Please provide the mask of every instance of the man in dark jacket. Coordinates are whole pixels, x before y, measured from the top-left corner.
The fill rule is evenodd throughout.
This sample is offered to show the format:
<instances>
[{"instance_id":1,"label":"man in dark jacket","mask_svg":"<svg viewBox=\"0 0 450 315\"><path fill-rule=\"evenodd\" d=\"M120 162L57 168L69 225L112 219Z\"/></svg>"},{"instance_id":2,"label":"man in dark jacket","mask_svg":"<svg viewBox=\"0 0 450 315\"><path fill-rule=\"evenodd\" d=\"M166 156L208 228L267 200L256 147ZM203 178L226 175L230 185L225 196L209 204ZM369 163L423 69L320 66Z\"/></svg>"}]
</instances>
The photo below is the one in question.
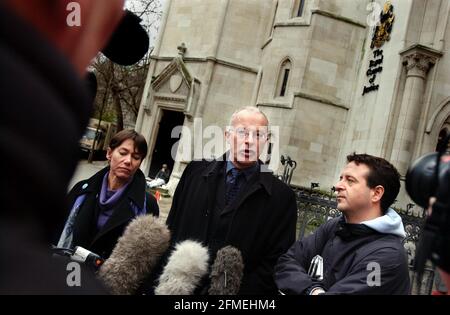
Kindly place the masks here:
<instances>
[{"instance_id":1,"label":"man in dark jacket","mask_svg":"<svg viewBox=\"0 0 450 315\"><path fill-rule=\"evenodd\" d=\"M67 187L77 163L78 141L84 130L92 108L92 103L82 79L91 60L107 42L110 35L123 15L123 0L79 0L81 25L73 26L68 24L68 16L72 11L67 9L68 1L43 1L8 0L0 2L0 145L2 156L0 232L0 294L42 293L99 293L104 291L92 278L81 276L80 286L70 287L66 280L70 274L65 265L56 264L51 258L50 243L55 228L64 221Z\"/></svg>"},{"instance_id":2,"label":"man in dark jacket","mask_svg":"<svg viewBox=\"0 0 450 315\"><path fill-rule=\"evenodd\" d=\"M409 294L410 286L407 259L402 243L405 234L401 218L395 211L389 208L394 201L400 189L399 175L396 169L384 159L364 154L354 154L347 157L348 163L341 174L339 182L335 186L337 194L337 207L344 215L331 220L320 227L311 235L295 243L279 260L276 266L275 281L282 294Z\"/></svg>"},{"instance_id":3,"label":"man in dark jacket","mask_svg":"<svg viewBox=\"0 0 450 315\"><path fill-rule=\"evenodd\" d=\"M159 170L154 179L148 182L148 187L151 188L158 187L168 183L170 176L170 171L168 168L167 164L163 164L161 169Z\"/></svg>"},{"instance_id":4,"label":"man in dark jacket","mask_svg":"<svg viewBox=\"0 0 450 315\"><path fill-rule=\"evenodd\" d=\"M193 161L186 168L177 187L167 222L172 235L172 244L188 239L199 240L208 246L211 256L210 263L214 261L217 250L231 244L241 251L245 267L239 294L276 294L276 288L273 278L273 268L279 256L288 249L295 240L296 212L295 195L291 189L268 172L262 171L258 158L268 139L268 121L265 115L255 107L247 107L235 112L231 119L231 127L226 133L226 137L231 146L231 151L216 161Z\"/></svg>"},{"instance_id":5,"label":"man in dark jacket","mask_svg":"<svg viewBox=\"0 0 450 315\"><path fill-rule=\"evenodd\" d=\"M165 184L167 184L169 180L170 176L170 171L167 164L163 164L161 170L156 174L155 178L158 179L158 178L163 179Z\"/></svg>"}]
</instances>

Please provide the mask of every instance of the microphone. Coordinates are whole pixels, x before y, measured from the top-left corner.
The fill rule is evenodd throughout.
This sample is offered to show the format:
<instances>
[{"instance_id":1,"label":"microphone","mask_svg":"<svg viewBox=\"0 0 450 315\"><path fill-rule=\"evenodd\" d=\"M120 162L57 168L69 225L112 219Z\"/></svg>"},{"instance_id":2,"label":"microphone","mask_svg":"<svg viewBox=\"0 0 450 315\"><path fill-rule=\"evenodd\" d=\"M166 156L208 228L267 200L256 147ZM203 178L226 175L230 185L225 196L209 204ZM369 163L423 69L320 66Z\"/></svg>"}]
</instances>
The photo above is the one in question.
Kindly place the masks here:
<instances>
[{"instance_id":1,"label":"microphone","mask_svg":"<svg viewBox=\"0 0 450 315\"><path fill-rule=\"evenodd\" d=\"M100 266L104 263L104 259L98 255L80 246L77 246L73 248L64 248L52 246L52 250L55 252L54 257L56 255L68 257L73 261L85 264L87 266L96 272Z\"/></svg>"},{"instance_id":2,"label":"microphone","mask_svg":"<svg viewBox=\"0 0 450 315\"><path fill-rule=\"evenodd\" d=\"M128 295L134 294L144 280L154 268L157 264L160 258L168 249L170 242L170 233L163 221L151 215L143 215L135 218L126 228L123 235L119 239L110 257L104 262L99 271L98 276L111 291L113 294Z\"/></svg>"},{"instance_id":3,"label":"microphone","mask_svg":"<svg viewBox=\"0 0 450 315\"><path fill-rule=\"evenodd\" d=\"M311 261L308 271L308 274L312 280L323 281L323 258L319 255L315 255Z\"/></svg>"},{"instance_id":4,"label":"microphone","mask_svg":"<svg viewBox=\"0 0 450 315\"><path fill-rule=\"evenodd\" d=\"M82 247L78 246L76 246L74 250L74 253L70 256L71 260L87 264L89 266L93 266L96 268L100 267L104 262L104 259L102 258L98 255Z\"/></svg>"},{"instance_id":5,"label":"microphone","mask_svg":"<svg viewBox=\"0 0 450 315\"><path fill-rule=\"evenodd\" d=\"M165 267L159 279L159 283L155 290L155 295L192 295L204 276L208 271L208 262L209 258L208 249L196 241L186 240L176 245L174 250L171 254Z\"/></svg>"},{"instance_id":6,"label":"microphone","mask_svg":"<svg viewBox=\"0 0 450 315\"><path fill-rule=\"evenodd\" d=\"M111 60L111 61L120 65L127 66L132 65L140 61L146 54L149 48L149 37L146 30L140 25L141 19L135 14L128 10L125 10L124 16L115 30L106 46L102 51L103 54Z\"/></svg>"},{"instance_id":7,"label":"microphone","mask_svg":"<svg viewBox=\"0 0 450 315\"><path fill-rule=\"evenodd\" d=\"M212 266L210 275L211 283L208 291L209 295L237 295L239 291L244 270L244 265L241 253L238 249L232 246L227 246L220 249L217 253L216 258Z\"/></svg>"},{"instance_id":8,"label":"microphone","mask_svg":"<svg viewBox=\"0 0 450 315\"><path fill-rule=\"evenodd\" d=\"M93 104L97 93L98 84L96 76L94 72L88 71L88 72L85 78L85 82L88 89L90 93L90 96Z\"/></svg>"}]
</instances>

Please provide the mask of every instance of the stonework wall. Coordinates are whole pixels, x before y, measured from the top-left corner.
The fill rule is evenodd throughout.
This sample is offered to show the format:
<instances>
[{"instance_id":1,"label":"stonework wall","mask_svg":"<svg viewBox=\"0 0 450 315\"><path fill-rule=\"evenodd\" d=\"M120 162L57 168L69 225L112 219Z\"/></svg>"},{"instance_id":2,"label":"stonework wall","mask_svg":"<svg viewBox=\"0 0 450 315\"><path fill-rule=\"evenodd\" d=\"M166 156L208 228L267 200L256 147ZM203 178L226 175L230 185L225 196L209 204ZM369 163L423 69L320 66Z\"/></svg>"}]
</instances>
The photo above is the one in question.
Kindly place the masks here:
<instances>
[{"instance_id":1,"label":"stonework wall","mask_svg":"<svg viewBox=\"0 0 450 315\"><path fill-rule=\"evenodd\" d=\"M176 47L183 41L189 49L186 56L204 57L213 55L216 48L217 36L221 28L220 19L224 6L227 0L215 0L213 5L210 1L198 0L172 0L168 14L167 24L164 33L170 35L162 37L161 48L159 54L161 56L170 56L176 54Z\"/></svg>"},{"instance_id":2,"label":"stonework wall","mask_svg":"<svg viewBox=\"0 0 450 315\"><path fill-rule=\"evenodd\" d=\"M246 1L232 0L229 3L219 44L217 58L227 60L251 67L257 67L260 61L261 47L265 38L265 33L270 12L271 1L250 0Z\"/></svg>"},{"instance_id":3,"label":"stonework wall","mask_svg":"<svg viewBox=\"0 0 450 315\"><path fill-rule=\"evenodd\" d=\"M190 75L197 80L193 116L202 118L204 127L210 124L225 126L234 110L245 105L256 105L266 113L272 125L280 127L280 154L287 154L299 163L291 183L309 187L311 182L319 182L322 190L330 190L345 163L345 156L353 152L373 154L387 158L405 174L408 165L417 157L434 150L439 132L443 126L450 126L450 58L448 54L450 39L449 22L450 0L393 0L395 19L390 38L381 48L383 52L382 71L377 74L375 81L379 86L378 90L362 95L364 86L369 85L367 71L375 49L370 48L373 30L368 24L367 0L307 0L301 17L296 16L297 0L168 0L169 4L159 45L148 76L158 77L178 54L177 47L184 42L187 48L183 55L183 63ZM187 104L172 104L154 100L154 95L163 94L171 95L170 87L163 84L158 91L150 90L143 102L151 111L139 111L142 124L138 126L153 144L157 135L155 127L158 106L174 106L182 110ZM285 60L290 60L291 68L285 96L280 97L277 93L280 82L280 67ZM425 62L426 72L420 73L423 63L414 64L421 53L433 58L432 64ZM178 97L193 92L182 86L173 96ZM403 206L410 201L404 193L399 198L399 206ZM180 164L175 177L180 177L185 164ZM375 0L381 7L386 0ZM144 161L143 170L150 164ZM191 125L190 118L184 121Z\"/></svg>"}]
</instances>

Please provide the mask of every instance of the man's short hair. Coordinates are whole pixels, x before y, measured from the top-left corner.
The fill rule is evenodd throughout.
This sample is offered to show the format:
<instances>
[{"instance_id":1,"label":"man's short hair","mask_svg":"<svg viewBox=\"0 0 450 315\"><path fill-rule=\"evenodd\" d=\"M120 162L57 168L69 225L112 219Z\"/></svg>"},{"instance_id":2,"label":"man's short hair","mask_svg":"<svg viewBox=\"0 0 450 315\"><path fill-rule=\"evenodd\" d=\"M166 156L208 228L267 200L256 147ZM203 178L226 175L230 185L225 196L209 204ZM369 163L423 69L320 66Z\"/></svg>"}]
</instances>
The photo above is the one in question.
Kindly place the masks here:
<instances>
[{"instance_id":1,"label":"man's short hair","mask_svg":"<svg viewBox=\"0 0 450 315\"><path fill-rule=\"evenodd\" d=\"M142 160L146 157L148 148L147 143L144 137L140 134L133 130L122 130L114 135L109 144L109 147L113 150L118 147L125 141L129 139L130 139L134 142L134 146L136 151L141 157Z\"/></svg>"},{"instance_id":2,"label":"man's short hair","mask_svg":"<svg viewBox=\"0 0 450 315\"><path fill-rule=\"evenodd\" d=\"M266 120L268 125L269 123L269 121L267 117L258 107L252 106L246 106L240 108L233 113L230 119L229 124L230 127L233 126L233 123L238 116L242 111L246 111L262 115Z\"/></svg>"},{"instance_id":3,"label":"man's short hair","mask_svg":"<svg viewBox=\"0 0 450 315\"><path fill-rule=\"evenodd\" d=\"M357 165L362 164L366 165L369 169L369 173L366 179L369 188L374 188L379 185L384 186L384 193L381 199L381 207L383 214L387 212L388 208L393 204L400 190L400 175L395 167L385 159L365 154L358 154L354 153L347 156L348 163L353 162Z\"/></svg>"}]
</instances>

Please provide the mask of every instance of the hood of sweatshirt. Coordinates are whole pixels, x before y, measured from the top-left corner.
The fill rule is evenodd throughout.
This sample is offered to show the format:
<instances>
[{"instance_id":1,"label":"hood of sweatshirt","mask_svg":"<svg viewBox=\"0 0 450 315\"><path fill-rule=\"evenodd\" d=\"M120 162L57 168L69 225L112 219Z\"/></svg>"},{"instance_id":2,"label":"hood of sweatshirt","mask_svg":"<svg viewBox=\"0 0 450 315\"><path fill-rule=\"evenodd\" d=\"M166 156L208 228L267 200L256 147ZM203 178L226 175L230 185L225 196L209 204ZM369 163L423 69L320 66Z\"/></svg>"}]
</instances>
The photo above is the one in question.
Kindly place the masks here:
<instances>
[{"instance_id":1,"label":"hood of sweatshirt","mask_svg":"<svg viewBox=\"0 0 450 315\"><path fill-rule=\"evenodd\" d=\"M361 222L362 224L375 230L380 233L387 234L391 234L396 235L405 239L406 235L401 216L397 212L390 208L389 208L385 215L382 216L375 219Z\"/></svg>"}]
</instances>

